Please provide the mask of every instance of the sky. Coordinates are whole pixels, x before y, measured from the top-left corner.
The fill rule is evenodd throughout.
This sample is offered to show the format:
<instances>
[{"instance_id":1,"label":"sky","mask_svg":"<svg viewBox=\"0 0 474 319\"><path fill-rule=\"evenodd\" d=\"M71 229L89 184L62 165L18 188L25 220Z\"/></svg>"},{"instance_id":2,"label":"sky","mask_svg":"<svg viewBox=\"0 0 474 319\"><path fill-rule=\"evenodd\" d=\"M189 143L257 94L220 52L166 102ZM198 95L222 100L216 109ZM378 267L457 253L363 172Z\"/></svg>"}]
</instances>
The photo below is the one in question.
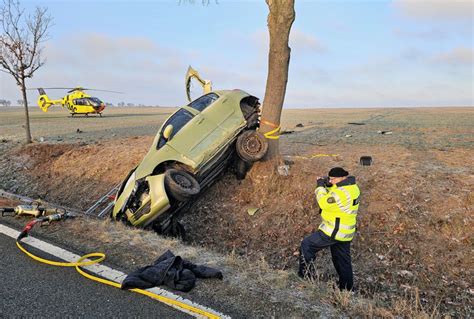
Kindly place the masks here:
<instances>
[{"instance_id":1,"label":"sky","mask_svg":"<svg viewBox=\"0 0 474 319\"><path fill-rule=\"evenodd\" d=\"M154 1L108 0L94 1L22 0L21 5L30 13L38 6L47 8L54 20L49 30L49 39L44 43L46 62L27 83L28 87L83 87L119 91L124 93L90 92L103 100L116 104L120 102L148 105L175 106L186 104L184 78L189 64L198 71L202 77L212 81L214 89L242 89L258 97L263 101L268 67L268 53L269 39L267 25L268 8L264 0L243 1L211 0L208 5L202 5L201 1ZM474 106L473 64L474 60L473 37L474 2L463 0L373 0L369 1L349 0L319 0L309 1L295 0L296 18L290 33L291 54L288 83L284 108L382 107L457 106ZM0 72L0 98L16 102L21 96L12 76ZM46 90L51 98L60 98L66 93L60 90ZM35 104L38 96L36 91L28 91L29 104ZM195 97L199 92L197 85L193 90Z\"/></svg>"}]
</instances>

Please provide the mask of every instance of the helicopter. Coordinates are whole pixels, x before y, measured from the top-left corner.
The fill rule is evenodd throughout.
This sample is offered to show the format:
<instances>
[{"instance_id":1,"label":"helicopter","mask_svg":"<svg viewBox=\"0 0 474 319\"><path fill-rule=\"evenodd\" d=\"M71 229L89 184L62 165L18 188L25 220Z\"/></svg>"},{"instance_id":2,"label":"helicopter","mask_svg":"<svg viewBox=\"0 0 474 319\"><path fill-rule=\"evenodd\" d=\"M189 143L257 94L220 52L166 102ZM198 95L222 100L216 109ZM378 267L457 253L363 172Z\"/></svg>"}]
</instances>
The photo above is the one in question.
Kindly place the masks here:
<instances>
[{"instance_id":1,"label":"helicopter","mask_svg":"<svg viewBox=\"0 0 474 319\"><path fill-rule=\"evenodd\" d=\"M98 114L102 118L102 112L105 108L106 104L98 98L89 95L83 92L88 90L117 93L123 93L121 92L94 89L79 87L73 88L33 88L37 89L40 95L38 99L38 105L42 111L47 112L49 108L54 105L59 105L63 108L67 108L73 118L77 114L84 114L86 117L90 114ZM46 95L45 89L60 89L67 90L68 94L61 99L52 100Z\"/></svg>"}]
</instances>

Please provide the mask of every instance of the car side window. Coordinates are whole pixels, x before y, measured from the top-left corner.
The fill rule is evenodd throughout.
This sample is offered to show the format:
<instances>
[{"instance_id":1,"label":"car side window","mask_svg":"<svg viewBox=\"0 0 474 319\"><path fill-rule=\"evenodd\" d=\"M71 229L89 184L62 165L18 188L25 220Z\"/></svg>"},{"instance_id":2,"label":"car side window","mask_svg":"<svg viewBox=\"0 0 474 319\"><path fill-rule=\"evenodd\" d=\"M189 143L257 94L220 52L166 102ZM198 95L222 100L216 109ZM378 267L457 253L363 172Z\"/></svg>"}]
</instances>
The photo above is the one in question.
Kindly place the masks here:
<instances>
[{"instance_id":1,"label":"car side window","mask_svg":"<svg viewBox=\"0 0 474 319\"><path fill-rule=\"evenodd\" d=\"M219 98L219 96L217 94L213 93L209 93L209 94L202 96L189 104L188 106L189 106L201 112L202 111L211 104Z\"/></svg>"},{"instance_id":2,"label":"car side window","mask_svg":"<svg viewBox=\"0 0 474 319\"><path fill-rule=\"evenodd\" d=\"M165 145L167 141L163 136L163 132L166 127L171 124L173 126L173 130L170 139L180 131L194 116L193 114L188 111L184 109L180 109L168 119L166 123L164 124L160 133L160 137L158 141L157 148L158 149L159 149L164 145Z\"/></svg>"}]
</instances>

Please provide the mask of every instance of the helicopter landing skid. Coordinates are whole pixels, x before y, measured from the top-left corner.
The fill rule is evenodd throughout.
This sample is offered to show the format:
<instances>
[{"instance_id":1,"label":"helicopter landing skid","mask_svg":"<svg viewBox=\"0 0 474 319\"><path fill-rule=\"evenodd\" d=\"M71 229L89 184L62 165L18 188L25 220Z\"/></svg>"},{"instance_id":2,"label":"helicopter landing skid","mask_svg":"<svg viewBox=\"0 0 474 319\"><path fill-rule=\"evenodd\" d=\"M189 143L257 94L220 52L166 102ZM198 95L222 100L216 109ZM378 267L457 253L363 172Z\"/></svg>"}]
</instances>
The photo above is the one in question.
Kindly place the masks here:
<instances>
[{"instance_id":1,"label":"helicopter landing skid","mask_svg":"<svg viewBox=\"0 0 474 319\"><path fill-rule=\"evenodd\" d=\"M89 117L89 114L97 114L100 116L98 117L103 117L102 114L103 113L70 113L70 118L75 118L75 115L84 115L84 117Z\"/></svg>"}]
</instances>

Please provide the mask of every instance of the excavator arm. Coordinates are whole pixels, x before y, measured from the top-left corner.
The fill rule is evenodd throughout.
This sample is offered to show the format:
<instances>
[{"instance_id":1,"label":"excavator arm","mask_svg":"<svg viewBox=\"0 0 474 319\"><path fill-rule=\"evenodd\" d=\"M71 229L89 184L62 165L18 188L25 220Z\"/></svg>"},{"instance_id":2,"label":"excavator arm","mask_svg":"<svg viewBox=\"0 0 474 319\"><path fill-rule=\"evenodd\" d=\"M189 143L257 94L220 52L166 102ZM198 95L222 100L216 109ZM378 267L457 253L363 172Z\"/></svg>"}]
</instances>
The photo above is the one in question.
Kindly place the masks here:
<instances>
[{"instance_id":1,"label":"excavator arm","mask_svg":"<svg viewBox=\"0 0 474 319\"><path fill-rule=\"evenodd\" d=\"M197 80L200 85L202 86L204 94L206 94L212 91L212 83L211 81L202 79L199 75L199 73L190 66L189 67L185 78L185 82L186 94L189 102L190 101L191 102L190 90L191 86L191 82L193 78Z\"/></svg>"}]
</instances>

